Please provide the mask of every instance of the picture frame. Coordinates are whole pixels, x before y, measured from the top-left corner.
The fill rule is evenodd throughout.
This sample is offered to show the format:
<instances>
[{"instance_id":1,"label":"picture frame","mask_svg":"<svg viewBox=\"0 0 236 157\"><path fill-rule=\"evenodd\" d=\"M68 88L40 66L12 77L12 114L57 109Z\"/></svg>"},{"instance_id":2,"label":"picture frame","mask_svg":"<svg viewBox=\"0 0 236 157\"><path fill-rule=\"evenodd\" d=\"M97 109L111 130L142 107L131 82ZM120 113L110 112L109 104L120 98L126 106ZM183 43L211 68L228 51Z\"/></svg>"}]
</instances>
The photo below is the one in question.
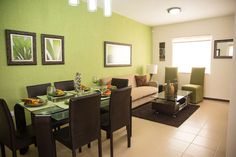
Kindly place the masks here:
<instances>
[{"instance_id":1,"label":"picture frame","mask_svg":"<svg viewBox=\"0 0 236 157\"><path fill-rule=\"evenodd\" d=\"M121 67L132 66L132 45L130 44L118 43L116 42L104 41L104 67Z\"/></svg>"},{"instance_id":2,"label":"picture frame","mask_svg":"<svg viewBox=\"0 0 236 157\"><path fill-rule=\"evenodd\" d=\"M21 31L15 30L7 30L9 29L5 30L6 40L6 44L7 60L7 64L10 65L35 65L37 64L36 47L36 33L30 32Z\"/></svg>"},{"instance_id":3,"label":"picture frame","mask_svg":"<svg viewBox=\"0 0 236 157\"><path fill-rule=\"evenodd\" d=\"M42 64L45 65L51 65L60 64L64 64L64 36L54 35L45 34L41 34L41 41L42 59Z\"/></svg>"},{"instance_id":4,"label":"picture frame","mask_svg":"<svg viewBox=\"0 0 236 157\"><path fill-rule=\"evenodd\" d=\"M159 45L159 61L165 61L165 42L160 42Z\"/></svg>"},{"instance_id":5,"label":"picture frame","mask_svg":"<svg viewBox=\"0 0 236 157\"><path fill-rule=\"evenodd\" d=\"M214 40L214 59L232 59L233 57L233 53L234 49L233 51L234 40L232 39L222 39L218 40Z\"/></svg>"}]
</instances>

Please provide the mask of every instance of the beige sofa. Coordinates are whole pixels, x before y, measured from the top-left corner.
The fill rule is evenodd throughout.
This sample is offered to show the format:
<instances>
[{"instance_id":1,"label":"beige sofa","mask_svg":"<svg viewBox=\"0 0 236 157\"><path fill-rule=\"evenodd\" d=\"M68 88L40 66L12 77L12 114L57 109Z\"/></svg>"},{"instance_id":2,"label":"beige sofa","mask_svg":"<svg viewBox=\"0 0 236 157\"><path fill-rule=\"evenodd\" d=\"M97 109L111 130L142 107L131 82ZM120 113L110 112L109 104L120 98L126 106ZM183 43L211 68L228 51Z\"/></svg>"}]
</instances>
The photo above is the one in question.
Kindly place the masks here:
<instances>
[{"instance_id":1,"label":"beige sofa","mask_svg":"<svg viewBox=\"0 0 236 157\"><path fill-rule=\"evenodd\" d=\"M132 75L114 76L116 77L103 78L102 80L107 83L111 81L112 78L119 78L128 79L129 81L129 86L132 86L132 90L131 94L132 98L132 108L133 108L137 107L154 99L153 95L154 96L158 92L157 83L155 82L148 82L148 86L141 86L137 87L136 81L135 79L135 75L131 74Z\"/></svg>"}]
</instances>

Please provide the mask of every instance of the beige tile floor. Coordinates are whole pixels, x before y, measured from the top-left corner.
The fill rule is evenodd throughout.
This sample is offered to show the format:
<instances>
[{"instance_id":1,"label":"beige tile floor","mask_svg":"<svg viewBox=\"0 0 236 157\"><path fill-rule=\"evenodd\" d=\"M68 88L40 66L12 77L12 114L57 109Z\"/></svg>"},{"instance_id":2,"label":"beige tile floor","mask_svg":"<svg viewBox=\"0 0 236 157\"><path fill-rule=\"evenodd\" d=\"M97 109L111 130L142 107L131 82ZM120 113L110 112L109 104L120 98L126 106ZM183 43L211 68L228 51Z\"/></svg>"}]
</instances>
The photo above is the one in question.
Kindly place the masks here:
<instances>
[{"instance_id":1,"label":"beige tile floor","mask_svg":"<svg viewBox=\"0 0 236 157\"><path fill-rule=\"evenodd\" d=\"M229 103L209 100L205 100L198 105L202 106L187 120L178 128L173 127L133 117L133 129L132 144L131 148L127 148L126 133L125 129L120 130L114 134L114 156L117 157L225 157L225 148L227 127L228 107ZM76 155L79 157L97 157L97 142L92 142L92 148L83 147L83 152ZM71 151L59 143L57 143L57 157L71 157ZM109 157L109 140L105 140L105 134L103 131L102 136L102 141L103 157ZM37 149L32 145L29 152L23 157L37 157ZM9 151L7 151L7 156L11 156Z\"/></svg>"}]
</instances>

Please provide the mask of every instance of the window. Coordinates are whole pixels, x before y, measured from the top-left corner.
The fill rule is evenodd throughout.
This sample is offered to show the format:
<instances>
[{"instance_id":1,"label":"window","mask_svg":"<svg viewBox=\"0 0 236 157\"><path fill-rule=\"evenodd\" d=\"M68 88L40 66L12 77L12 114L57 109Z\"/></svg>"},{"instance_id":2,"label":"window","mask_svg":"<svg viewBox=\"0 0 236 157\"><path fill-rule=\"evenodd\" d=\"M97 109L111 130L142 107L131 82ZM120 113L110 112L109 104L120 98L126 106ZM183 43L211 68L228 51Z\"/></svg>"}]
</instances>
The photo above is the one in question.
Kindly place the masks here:
<instances>
[{"instance_id":1,"label":"window","mask_svg":"<svg viewBox=\"0 0 236 157\"><path fill-rule=\"evenodd\" d=\"M228 49L229 54L227 55L232 56L233 56L233 45L230 45L229 47L229 51Z\"/></svg>"},{"instance_id":2,"label":"window","mask_svg":"<svg viewBox=\"0 0 236 157\"><path fill-rule=\"evenodd\" d=\"M172 42L172 48L173 52L172 65L176 67L178 67L178 71L180 72L189 73L191 72L192 67L205 67L205 73L210 73L211 57L211 49L212 37L210 36L196 36L198 37L179 38L173 39Z\"/></svg>"}]
</instances>

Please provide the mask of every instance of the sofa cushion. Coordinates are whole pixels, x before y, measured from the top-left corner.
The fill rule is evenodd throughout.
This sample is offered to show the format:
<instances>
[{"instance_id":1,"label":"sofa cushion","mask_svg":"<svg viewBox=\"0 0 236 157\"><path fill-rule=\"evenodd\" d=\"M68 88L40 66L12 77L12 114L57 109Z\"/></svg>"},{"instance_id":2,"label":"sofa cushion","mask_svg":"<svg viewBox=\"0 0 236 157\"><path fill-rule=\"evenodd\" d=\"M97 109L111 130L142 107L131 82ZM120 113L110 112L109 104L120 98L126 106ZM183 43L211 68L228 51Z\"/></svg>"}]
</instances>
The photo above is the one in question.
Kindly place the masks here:
<instances>
[{"instance_id":1,"label":"sofa cushion","mask_svg":"<svg viewBox=\"0 0 236 157\"><path fill-rule=\"evenodd\" d=\"M152 94L157 93L157 89L156 87L146 86L141 86L139 87L133 87L131 92L132 100L133 101L139 99L143 97L145 97Z\"/></svg>"},{"instance_id":2,"label":"sofa cushion","mask_svg":"<svg viewBox=\"0 0 236 157\"><path fill-rule=\"evenodd\" d=\"M138 76L135 75L135 77L136 83L138 87L141 86L147 86L147 80L146 75L142 75Z\"/></svg>"}]
</instances>

